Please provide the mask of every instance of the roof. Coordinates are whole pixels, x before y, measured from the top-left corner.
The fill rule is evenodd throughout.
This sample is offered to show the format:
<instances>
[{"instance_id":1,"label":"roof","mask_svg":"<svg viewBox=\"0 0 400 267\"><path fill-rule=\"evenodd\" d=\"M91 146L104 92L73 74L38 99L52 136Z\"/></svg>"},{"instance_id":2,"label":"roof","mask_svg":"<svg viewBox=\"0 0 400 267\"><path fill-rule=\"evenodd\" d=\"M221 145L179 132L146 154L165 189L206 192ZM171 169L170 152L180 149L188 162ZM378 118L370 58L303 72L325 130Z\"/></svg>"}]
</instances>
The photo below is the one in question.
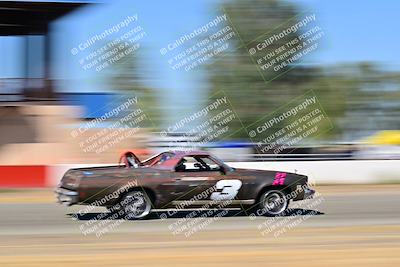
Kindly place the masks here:
<instances>
[{"instance_id":1,"label":"roof","mask_svg":"<svg viewBox=\"0 0 400 267\"><path fill-rule=\"evenodd\" d=\"M0 1L0 36L7 36L11 35L14 36L19 35L46 34L48 31L48 24L60 17L86 4L85 2L64 2L16 1Z\"/></svg>"}]
</instances>

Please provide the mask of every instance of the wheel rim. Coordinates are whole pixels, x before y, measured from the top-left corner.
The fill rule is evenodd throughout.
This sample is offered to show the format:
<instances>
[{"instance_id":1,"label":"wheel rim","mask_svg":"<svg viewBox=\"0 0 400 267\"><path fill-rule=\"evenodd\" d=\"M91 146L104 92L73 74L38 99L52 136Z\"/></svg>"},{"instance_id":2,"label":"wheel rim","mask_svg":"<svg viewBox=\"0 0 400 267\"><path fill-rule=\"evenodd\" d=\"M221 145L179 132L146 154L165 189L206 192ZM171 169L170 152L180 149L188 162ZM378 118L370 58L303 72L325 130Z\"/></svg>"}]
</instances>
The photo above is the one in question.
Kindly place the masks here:
<instances>
[{"instance_id":1,"label":"wheel rim","mask_svg":"<svg viewBox=\"0 0 400 267\"><path fill-rule=\"evenodd\" d=\"M287 200L284 194L280 191L270 191L265 194L264 195L262 201L264 209L270 214L275 215L277 215L283 212L287 207Z\"/></svg>"},{"instance_id":2,"label":"wheel rim","mask_svg":"<svg viewBox=\"0 0 400 267\"><path fill-rule=\"evenodd\" d=\"M146 216L150 213L151 208L151 204L150 201L146 195L142 192L133 192L128 194L127 194L124 199L124 203L123 204L127 219L128 218L136 218L134 219L142 218Z\"/></svg>"}]
</instances>

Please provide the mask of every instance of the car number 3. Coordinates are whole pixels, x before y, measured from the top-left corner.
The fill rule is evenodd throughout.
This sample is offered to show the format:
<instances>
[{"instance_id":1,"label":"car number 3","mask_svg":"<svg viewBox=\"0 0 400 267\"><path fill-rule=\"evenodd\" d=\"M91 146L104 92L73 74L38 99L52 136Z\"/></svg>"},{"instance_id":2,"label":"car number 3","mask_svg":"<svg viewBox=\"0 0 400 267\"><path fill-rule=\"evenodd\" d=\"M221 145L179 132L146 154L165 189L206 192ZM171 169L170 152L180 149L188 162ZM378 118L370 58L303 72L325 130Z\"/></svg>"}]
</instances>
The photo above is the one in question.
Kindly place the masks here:
<instances>
[{"instance_id":1,"label":"car number 3","mask_svg":"<svg viewBox=\"0 0 400 267\"><path fill-rule=\"evenodd\" d=\"M231 200L235 198L238 192L242 185L242 182L239 180L221 180L216 183L214 187L218 190L223 190L218 192L213 192L210 197L211 200Z\"/></svg>"}]
</instances>

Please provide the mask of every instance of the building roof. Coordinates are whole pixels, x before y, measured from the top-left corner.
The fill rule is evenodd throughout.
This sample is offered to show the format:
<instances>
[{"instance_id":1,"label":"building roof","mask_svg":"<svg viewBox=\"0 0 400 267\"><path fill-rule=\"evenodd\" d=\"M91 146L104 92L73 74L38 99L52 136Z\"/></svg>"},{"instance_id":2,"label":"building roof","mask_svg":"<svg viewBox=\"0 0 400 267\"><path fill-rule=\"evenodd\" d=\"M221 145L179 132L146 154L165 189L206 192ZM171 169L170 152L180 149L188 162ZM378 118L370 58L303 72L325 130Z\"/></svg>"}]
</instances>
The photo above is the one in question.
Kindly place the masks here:
<instances>
[{"instance_id":1,"label":"building roof","mask_svg":"<svg viewBox=\"0 0 400 267\"><path fill-rule=\"evenodd\" d=\"M66 14L88 3L82 2L64 2L16 1L0 1L0 36L32 35L41 35L47 33L49 23Z\"/></svg>"}]
</instances>

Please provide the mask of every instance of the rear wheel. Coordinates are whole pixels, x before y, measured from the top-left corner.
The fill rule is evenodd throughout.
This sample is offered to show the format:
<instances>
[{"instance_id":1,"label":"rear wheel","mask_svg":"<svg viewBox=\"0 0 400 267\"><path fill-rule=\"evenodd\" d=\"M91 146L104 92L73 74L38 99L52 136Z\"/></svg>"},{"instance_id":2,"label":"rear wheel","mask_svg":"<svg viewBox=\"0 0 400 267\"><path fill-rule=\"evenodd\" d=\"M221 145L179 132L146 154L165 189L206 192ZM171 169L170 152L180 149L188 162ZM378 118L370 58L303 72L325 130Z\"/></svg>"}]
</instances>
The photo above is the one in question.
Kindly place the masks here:
<instances>
[{"instance_id":1,"label":"rear wheel","mask_svg":"<svg viewBox=\"0 0 400 267\"><path fill-rule=\"evenodd\" d=\"M288 200L283 192L278 190L271 190L264 192L261 196L259 202L259 208L262 209L262 214L264 214L270 216L277 216L283 214L287 208L289 204L289 200Z\"/></svg>"},{"instance_id":2,"label":"rear wheel","mask_svg":"<svg viewBox=\"0 0 400 267\"><path fill-rule=\"evenodd\" d=\"M145 192L137 190L128 193L123 196L120 203L126 219L142 219L146 217L150 214L151 208L151 201Z\"/></svg>"}]
</instances>

